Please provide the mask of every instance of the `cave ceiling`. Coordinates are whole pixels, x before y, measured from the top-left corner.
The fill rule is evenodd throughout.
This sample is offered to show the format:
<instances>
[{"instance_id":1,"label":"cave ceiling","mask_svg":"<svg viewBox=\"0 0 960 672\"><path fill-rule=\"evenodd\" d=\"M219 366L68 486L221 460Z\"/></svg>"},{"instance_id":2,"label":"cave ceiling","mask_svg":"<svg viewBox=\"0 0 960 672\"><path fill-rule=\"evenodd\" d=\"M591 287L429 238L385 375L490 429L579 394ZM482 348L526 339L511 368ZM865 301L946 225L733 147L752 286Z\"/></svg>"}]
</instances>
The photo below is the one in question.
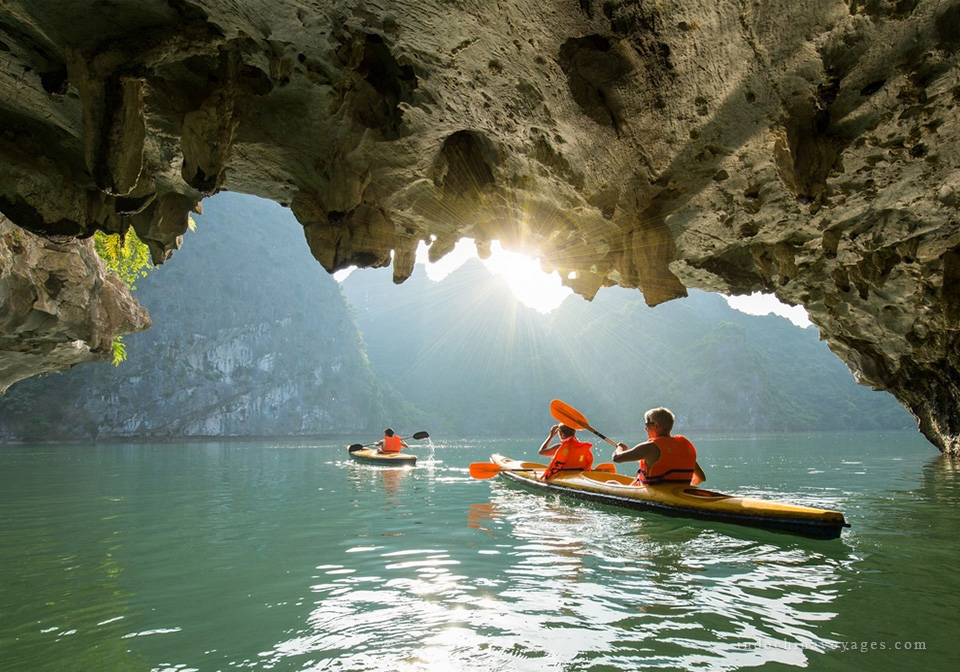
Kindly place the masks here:
<instances>
[{"instance_id":1,"label":"cave ceiling","mask_svg":"<svg viewBox=\"0 0 960 672\"><path fill-rule=\"evenodd\" d=\"M267 0L0 1L0 212L15 225L60 246L100 231L123 234L132 226L158 263L170 258L203 198L224 190L253 194L288 206L302 224L309 249L325 269L392 266L397 283L410 276L421 240L436 261L464 237L473 238L482 257L495 239L509 249L535 254L579 294L590 299L605 285L638 288L650 306L684 296L688 287L731 294L765 292L805 308L821 335L863 384L892 392L916 417L922 433L943 452L960 455L960 352L956 335L960 322L960 126L960 2L911 0L619 1L574 0L347 2ZM130 320L115 320L114 329L135 329Z\"/></svg>"}]
</instances>

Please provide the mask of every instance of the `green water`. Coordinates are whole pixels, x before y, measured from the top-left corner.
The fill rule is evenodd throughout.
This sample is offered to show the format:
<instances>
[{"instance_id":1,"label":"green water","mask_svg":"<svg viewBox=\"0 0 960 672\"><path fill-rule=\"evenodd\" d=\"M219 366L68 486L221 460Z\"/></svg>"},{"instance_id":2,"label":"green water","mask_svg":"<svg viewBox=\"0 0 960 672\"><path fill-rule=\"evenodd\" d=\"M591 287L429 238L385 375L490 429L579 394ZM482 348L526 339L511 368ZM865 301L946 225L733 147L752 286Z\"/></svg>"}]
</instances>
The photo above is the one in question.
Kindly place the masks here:
<instances>
[{"instance_id":1,"label":"green water","mask_svg":"<svg viewBox=\"0 0 960 672\"><path fill-rule=\"evenodd\" d=\"M363 436L339 442L231 442L164 445L0 446L0 669L6 672L292 670L772 670L807 668L814 670L954 670L960 580L954 564L960 555L960 472L915 433L695 438L712 489L840 509L852 525L839 540L819 541L739 527L632 513L530 494L496 480L470 478L466 466L495 452L532 459L540 440L426 441L414 447L422 462L416 469L384 469L349 462L344 445Z\"/></svg>"}]
</instances>

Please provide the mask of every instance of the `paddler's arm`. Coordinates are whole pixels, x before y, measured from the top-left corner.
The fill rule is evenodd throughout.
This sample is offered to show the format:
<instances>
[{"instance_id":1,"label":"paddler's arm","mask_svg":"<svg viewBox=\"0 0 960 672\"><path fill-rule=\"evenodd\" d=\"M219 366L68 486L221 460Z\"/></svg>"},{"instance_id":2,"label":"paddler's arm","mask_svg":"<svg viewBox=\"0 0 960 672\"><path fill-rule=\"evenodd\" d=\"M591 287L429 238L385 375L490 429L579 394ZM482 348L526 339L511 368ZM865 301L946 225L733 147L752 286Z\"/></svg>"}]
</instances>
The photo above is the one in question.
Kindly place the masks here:
<instances>
[{"instance_id":1,"label":"paddler's arm","mask_svg":"<svg viewBox=\"0 0 960 672\"><path fill-rule=\"evenodd\" d=\"M649 466L656 462L660 457L660 449L654 442L645 442L630 448L625 443L619 443L612 456L612 460L616 463L645 460Z\"/></svg>"},{"instance_id":2,"label":"paddler's arm","mask_svg":"<svg viewBox=\"0 0 960 672\"><path fill-rule=\"evenodd\" d=\"M559 445L549 446L550 443L557 434L559 430L559 425L553 425L548 436L539 449L539 455L550 456L554 455Z\"/></svg>"}]
</instances>

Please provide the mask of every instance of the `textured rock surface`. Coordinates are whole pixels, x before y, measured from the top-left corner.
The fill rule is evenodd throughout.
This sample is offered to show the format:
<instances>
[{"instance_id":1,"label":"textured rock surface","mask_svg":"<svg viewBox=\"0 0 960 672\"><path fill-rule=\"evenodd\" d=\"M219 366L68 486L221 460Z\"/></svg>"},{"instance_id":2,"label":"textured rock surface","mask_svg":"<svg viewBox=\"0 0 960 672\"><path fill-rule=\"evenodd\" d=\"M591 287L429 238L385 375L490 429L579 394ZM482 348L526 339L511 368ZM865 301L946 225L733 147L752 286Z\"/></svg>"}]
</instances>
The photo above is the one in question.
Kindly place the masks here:
<instances>
[{"instance_id":1,"label":"textured rock surface","mask_svg":"<svg viewBox=\"0 0 960 672\"><path fill-rule=\"evenodd\" d=\"M108 360L112 357L112 343L116 336L146 329L151 325L146 310L132 298L129 291L115 275L108 274L93 249L92 240L71 240L59 243L25 232L0 215L0 394L16 381L41 373L63 370L85 361Z\"/></svg>"},{"instance_id":2,"label":"textured rock surface","mask_svg":"<svg viewBox=\"0 0 960 672\"><path fill-rule=\"evenodd\" d=\"M703 0L655 2L578 0L335 2L293 0L88 2L9 1L0 5L0 210L21 227L49 236L70 237L134 227L159 262L178 247L190 210L218 189L253 193L290 206L302 224L312 253L326 269L393 264L396 282L410 276L418 241L428 241L435 260L464 235L476 239L481 253L494 238L510 248L536 252L584 297L609 284L640 288L651 306L684 294L686 286L731 293L772 292L788 303L803 304L829 344L865 384L889 390L917 416L923 433L942 450L960 455L960 380L957 332L960 319L959 171L960 3L936 0L771 0L761 3Z\"/></svg>"}]
</instances>

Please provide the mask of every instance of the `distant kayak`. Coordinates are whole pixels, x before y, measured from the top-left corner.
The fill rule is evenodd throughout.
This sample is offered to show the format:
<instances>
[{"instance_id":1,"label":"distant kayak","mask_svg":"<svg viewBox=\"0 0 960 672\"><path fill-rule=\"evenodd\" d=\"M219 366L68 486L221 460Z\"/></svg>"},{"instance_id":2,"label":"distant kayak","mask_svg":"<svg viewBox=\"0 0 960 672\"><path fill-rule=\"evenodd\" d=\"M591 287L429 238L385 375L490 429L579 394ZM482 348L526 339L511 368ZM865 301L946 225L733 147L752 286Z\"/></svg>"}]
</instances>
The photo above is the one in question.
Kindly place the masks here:
<instances>
[{"instance_id":1,"label":"distant kayak","mask_svg":"<svg viewBox=\"0 0 960 672\"><path fill-rule=\"evenodd\" d=\"M359 450L348 451L351 458L359 462L384 466L415 466L417 459L415 455L403 453L378 453L376 447L370 448L363 448Z\"/></svg>"},{"instance_id":2,"label":"distant kayak","mask_svg":"<svg viewBox=\"0 0 960 672\"><path fill-rule=\"evenodd\" d=\"M400 452L392 453L379 453L377 443L383 444L382 442L365 444L353 444L347 447L350 457L359 462L370 464L378 464L382 466L415 466L417 459L415 455ZM408 439L421 440L429 438L429 434L425 431L419 431L409 437L401 437L401 441ZM409 447L402 443L401 446Z\"/></svg>"},{"instance_id":3,"label":"distant kayak","mask_svg":"<svg viewBox=\"0 0 960 672\"><path fill-rule=\"evenodd\" d=\"M542 494L555 493L621 508L652 511L668 515L729 523L785 532L822 539L839 538L842 528L849 527L841 512L795 505L774 501L728 495L681 483L670 483L653 486L633 486L631 477L601 472L562 472L549 481L542 481L539 477L547 465L513 460L495 453L490 461L501 468L499 475L508 481Z\"/></svg>"}]
</instances>

